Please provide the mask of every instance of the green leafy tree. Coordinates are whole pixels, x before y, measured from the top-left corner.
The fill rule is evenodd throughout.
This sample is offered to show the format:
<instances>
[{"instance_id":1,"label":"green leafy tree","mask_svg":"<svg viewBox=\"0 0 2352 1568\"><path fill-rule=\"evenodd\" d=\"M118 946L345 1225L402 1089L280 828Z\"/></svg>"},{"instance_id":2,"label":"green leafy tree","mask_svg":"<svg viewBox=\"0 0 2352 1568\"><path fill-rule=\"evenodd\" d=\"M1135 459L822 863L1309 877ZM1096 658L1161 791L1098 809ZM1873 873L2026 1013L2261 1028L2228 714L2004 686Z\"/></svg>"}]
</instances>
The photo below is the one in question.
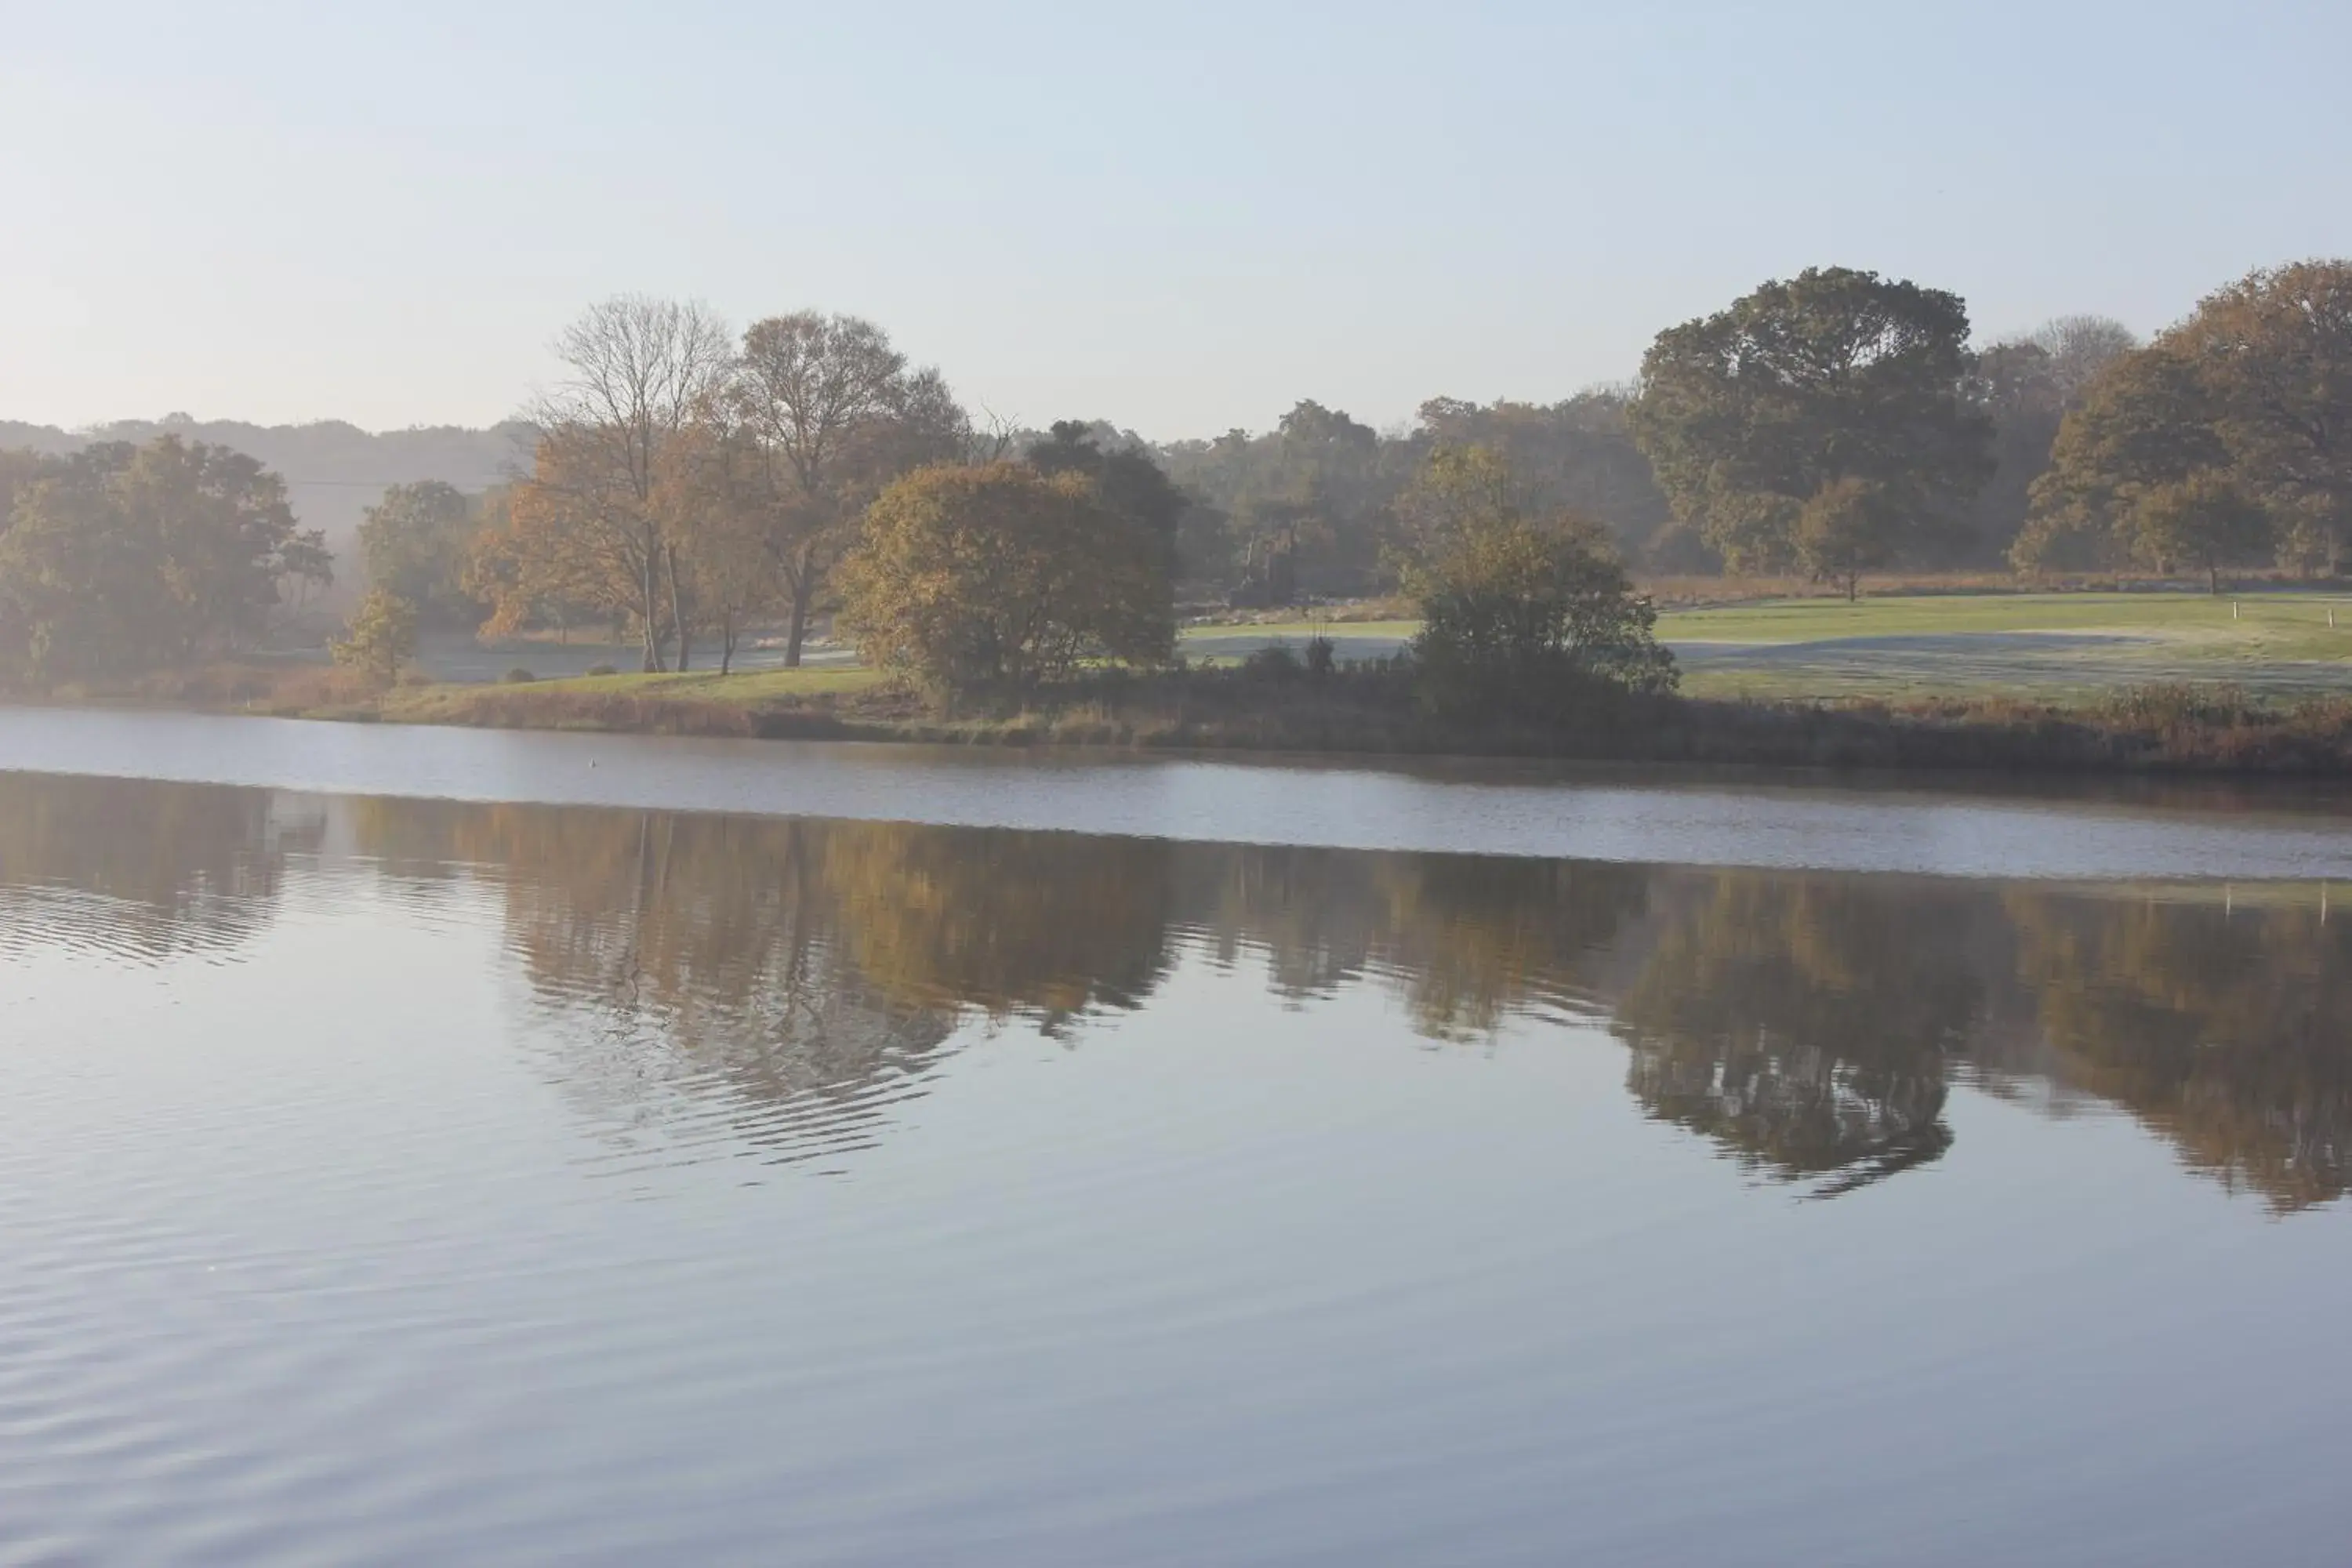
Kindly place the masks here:
<instances>
[{"instance_id":1,"label":"green leafy tree","mask_svg":"<svg viewBox=\"0 0 2352 1568\"><path fill-rule=\"evenodd\" d=\"M1967 308L1957 295L1848 268L1814 268L1789 281L1771 281L1719 313L1662 332L1644 358L1642 388L1629 411L1632 428L1679 518L1694 525L1738 570L1778 569L1797 560L1796 528L1805 505L1842 479L1877 484L1890 504L1918 526L1953 513L1975 494L1990 473L1990 421L1963 395L1969 363Z\"/></svg>"},{"instance_id":2,"label":"green leafy tree","mask_svg":"<svg viewBox=\"0 0 2352 1568\"><path fill-rule=\"evenodd\" d=\"M1897 548L1902 520L1883 487L1874 482L1849 478L1832 482L1806 502L1799 514L1794 541L1800 562L1813 577L1843 584L1850 603L1857 599L1859 576L1864 570L1887 563Z\"/></svg>"},{"instance_id":3,"label":"green leafy tree","mask_svg":"<svg viewBox=\"0 0 2352 1568\"><path fill-rule=\"evenodd\" d=\"M1033 444L1024 457L1028 465L1046 476L1075 474L1089 481L1102 505L1126 519L1169 552L1171 570L1173 545L1191 500L1144 448L1133 446L1105 447L1097 430L1081 421L1056 421L1045 439Z\"/></svg>"},{"instance_id":4,"label":"green leafy tree","mask_svg":"<svg viewBox=\"0 0 2352 1568\"><path fill-rule=\"evenodd\" d=\"M1310 399L1298 401L1268 433L1234 429L1213 440L1169 443L1157 453L1166 470L1195 503L1179 530L1181 574L1190 582L1231 591L1238 604L1288 602L1303 593L1364 592L1381 584L1391 505L1415 468L1426 443L1417 437L1388 438L1347 414Z\"/></svg>"},{"instance_id":5,"label":"green leafy tree","mask_svg":"<svg viewBox=\"0 0 2352 1568\"><path fill-rule=\"evenodd\" d=\"M402 665L414 657L416 648L418 612L415 604L382 587L370 590L354 609L349 620L346 636L331 643L331 652L337 664L359 669L384 686L396 681Z\"/></svg>"},{"instance_id":6,"label":"green leafy tree","mask_svg":"<svg viewBox=\"0 0 2352 1568\"><path fill-rule=\"evenodd\" d=\"M1646 691L1670 689L1677 679L1671 653L1654 639L1654 606L1635 593L1602 525L1568 515L1540 521L1525 512L1508 464L1490 448L1439 448L1399 506L1403 533L1397 560L1400 580L1420 605L1424 626L1412 645L1433 701L1456 708L1518 707L1555 716L1570 711L1598 685Z\"/></svg>"},{"instance_id":7,"label":"green leafy tree","mask_svg":"<svg viewBox=\"0 0 2352 1568\"><path fill-rule=\"evenodd\" d=\"M1672 510L1628 424L1629 391L1596 386L1554 405L1538 405L1499 400L1488 406L1444 397L1429 400L1419 408L1420 437L1425 446L1486 446L1503 454L1533 505L1590 517L1606 524L1622 550L1629 552L1646 546L1672 520Z\"/></svg>"},{"instance_id":8,"label":"green leafy tree","mask_svg":"<svg viewBox=\"0 0 2352 1568\"><path fill-rule=\"evenodd\" d=\"M2221 593L2221 571L2226 566L2255 563L2270 552L2275 537L2270 514L2242 482L2228 473L2206 468L2179 482L2149 489L2137 498L2127 516L2134 542L2143 559L2165 568L2194 567L2207 574L2210 593Z\"/></svg>"},{"instance_id":9,"label":"green leafy tree","mask_svg":"<svg viewBox=\"0 0 2352 1568\"><path fill-rule=\"evenodd\" d=\"M356 535L368 582L415 604L423 620L444 622L479 619L482 605L466 590L466 571L479 522L473 503L456 487L437 479L388 487L379 503L368 508Z\"/></svg>"},{"instance_id":10,"label":"green leafy tree","mask_svg":"<svg viewBox=\"0 0 2352 1568\"><path fill-rule=\"evenodd\" d=\"M940 690L1033 683L1066 675L1086 659L1159 662L1171 652L1174 631L1165 542L1129 513L1106 505L1094 481L1075 471L1048 476L1025 464L999 462L982 467L940 467L919 470L887 488L866 512L861 543L839 569L844 622L868 661Z\"/></svg>"},{"instance_id":11,"label":"green leafy tree","mask_svg":"<svg viewBox=\"0 0 2352 1568\"><path fill-rule=\"evenodd\" d=\"M251 647L267 633L288 583L320 584L331 579L331 563L320 533L298 527L279 479L243 454L166 436L142 447L107 442L84 449L17 487L0 545L0 647L27 673L41 679L127 671L213 658Z\"/></svg>"}]
</instances>

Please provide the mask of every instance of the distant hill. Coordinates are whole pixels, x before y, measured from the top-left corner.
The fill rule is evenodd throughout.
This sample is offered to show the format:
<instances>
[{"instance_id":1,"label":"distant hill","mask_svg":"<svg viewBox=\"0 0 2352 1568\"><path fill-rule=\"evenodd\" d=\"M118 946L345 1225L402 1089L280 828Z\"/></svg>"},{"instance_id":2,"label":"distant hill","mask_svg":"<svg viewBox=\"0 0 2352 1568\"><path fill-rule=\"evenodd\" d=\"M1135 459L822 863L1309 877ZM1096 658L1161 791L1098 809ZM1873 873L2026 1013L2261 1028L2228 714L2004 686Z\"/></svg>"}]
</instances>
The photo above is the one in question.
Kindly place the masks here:
<instances>
[{"instance_id":1,"label":"distant hill","mask_svg":"<svg viewBox=\"0 0 2352 1568\"><path fill-rule=\"evenodd\" d=\"M373 433L338 420L295 426L260 426L236 421L202 421L173 414L160 420L127 420L76 431L0 419L0 447L67 454L98 441L145 442L165 433L229 447L257 459L287 480L291 505L305 526L322 528L338 558L339 576L348 585L358 577L352 544L364 510L391 484L439 479L473 493L508 478L524 451L518 442L528 427L511 422L484 429L446 426Z\"/></svg>"}]
</instances>

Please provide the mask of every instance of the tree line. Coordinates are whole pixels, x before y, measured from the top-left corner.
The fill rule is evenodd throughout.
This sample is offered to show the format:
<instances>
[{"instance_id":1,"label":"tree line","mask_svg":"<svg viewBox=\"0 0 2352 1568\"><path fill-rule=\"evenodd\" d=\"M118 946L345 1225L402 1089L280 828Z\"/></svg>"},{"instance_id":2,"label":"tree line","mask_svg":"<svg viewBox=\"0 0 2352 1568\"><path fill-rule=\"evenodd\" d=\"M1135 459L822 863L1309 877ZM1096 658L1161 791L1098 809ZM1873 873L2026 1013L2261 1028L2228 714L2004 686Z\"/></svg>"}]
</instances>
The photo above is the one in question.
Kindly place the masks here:
<instances>
[{"instance_id":1,"label":"tree line","mask_svg":"<svg viewBox=\"0 0 2352 1568\"><path fill-rule=\"evenodd\" d=\"M562 377L528 410L514 479L475 494L437 480L393 486L358 530L373 597L354 619L346 657L389 673L423 624L473 624L488 634L597 626L636 639L645 669L692 668L698 649L726 669L751 628L776 628L789 666L829 614L880 663L940 686L1045 679L1092 662L1165 658L1179 602L1283 605L1315 595L1404 591L1431 619L1422 652L1457 668L1525 677L1533 659L1638 684L1664 681L1629 571L1799 572L1855 590L1864 571L2004 565L2025 571L2200 573L2268 563L2314 574L2339 569L2352 515L2352 262L2314 261L2251 273L2145 345L2113 321L2068 317L2027 336L1977 347L1957 294L1852 268L1811 268L1658 334L1634 383L1544 405L1432 399L1411 429L1380 433L1337 409L1301 401L1271 431L1156 447L1102 423L1070 419L1036 432L977 419L871 321L809 310L761 319L737 335L696 304L628 297L588 310L556 343ZM143 447L101 442L71 456L10 454L0 489L0 659L37 675L86 672L232 652L261 634L278 604L330 580L323 539L294 524L282 482L233 452L167 433Z\"/></svg>"},{"instance_id":2,"label":"tree line","mask_svg":"<svg viewBox=\"0 0 2352 1568\"><path fill-rule=\"evenodd\" d=\"M698 641L728 670L748 626L780 626L785 665L799 665L813 622L829 610L868 662L936 691L1038 684L1097 664L1155 665L1172 657L1180 586L1218 555L1225 519L1139 443L1080 420L1027 433L983 427L953 399L938 370L913 365L877 325L808 311L758 321L736 338L696 305L631 298L595 306L558 342L567 378L532 411L537 436L529 473L478 502L441 485L400 487L370 512L360 537L375 592L355 617L346 657L387 670L414 630L411 614L484 615L488 633L593 622L632 630L646 671L692 668ZM1671 684L1673 670L1605 528L1549 501L1497 446L1439 444L1381 500L1379 535L1360 542L1380 572L1423 602L1433 680L1462 694L1510 680L1553 691L1588 677L1648 689ZM1262 572L1297 548L1299 513L1284 545L1239 551Z\"/></svg>"},{"instance_id":3,"label":"tree line","mask_svg":"<svg viewBox=\"0 0 2352 1568\"><path fill-rule=\"evenodd\" d=\"M143 446L102 441L68 455L0 451L0 667L43 678L128 673L210 659L250 649L268 634L288 595L324 585L332 579L331 559L320 531L299 527L280 479L241 453L167 435Z\"/></svg>"},{"instance_id":4,"label":"tree line","mask_svg":"<svg viewBox=\"0 0 2352 1568\"><path fill-rule=\"evenodd\" d=\"M1066 421L1040 433L980 427L932 369L916 369L872 323L808 312L761 321L734 341L693 306L618 300L588 313L562 342L570 381L537 409L533 471L499 500L465 566L441 576L488 608L493 629L577 615L634 626L649 668L686 660L705 629L726 663L744 624L767 616L783 622L788 664L825 609L892 661L1025 677L1161 648L1171 600L1281 605L1312 596L1398 591L1432 602L1431 489L1461 480L1465 452L1502 479L1497 510L1577 537L1576 573L1601 560L1656 572L1800 573L1855 590L1862 574L1881 568L2199 572L2263 563L2334 573L2352 522L2352 462L2342 450L2352 404L2352 264L2326 260L2259 271L2217 293L2150 343L2104 317L2066 317L2021 337L1974 345L1965 302L1955 293L1849 268L1812 268L1658 334L1634 383L1544 405L1431 399L1410 429L1381 432L1318 402L1301 401L1272 430L1154 447L1102 422ZM1453 565L1492 573L1494 540L1456 537Z\"/></svg>"}]
</instances>

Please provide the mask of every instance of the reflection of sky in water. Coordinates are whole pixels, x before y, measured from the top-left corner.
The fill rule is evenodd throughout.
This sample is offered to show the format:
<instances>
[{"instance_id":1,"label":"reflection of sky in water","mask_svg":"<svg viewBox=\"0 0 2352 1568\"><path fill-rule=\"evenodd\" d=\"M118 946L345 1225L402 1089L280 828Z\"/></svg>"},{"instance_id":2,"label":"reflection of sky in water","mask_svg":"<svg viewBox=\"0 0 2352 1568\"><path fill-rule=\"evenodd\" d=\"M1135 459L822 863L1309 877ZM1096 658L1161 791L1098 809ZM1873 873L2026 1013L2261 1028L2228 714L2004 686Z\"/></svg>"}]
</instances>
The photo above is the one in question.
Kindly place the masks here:
<instances>
[{"instance_id":1,"label":"reflection of sky in water","mask_svg":"<svg viewBox=\"0 0 2352 1568\"><path fill-rule=\"evenodd\" d=\"M411 796L606 805L1082 831L1196 840L1549 856L1599 859L2052 878L2352 878L2352 836L2340 829L2339 801L2273 787L2251 805L2244 792L2027 782L2047 799L2031 805L1983 792L1980 783L1872 791L1651 782L1637 770L1599 770L1570 784L1559 772L1511 763L1400 764L1410 771L965 748L714 741L352 725L205 716L0 708L0 757L12 768ZM2161 803L2187 800L2231 807L2195 816Z\"/></svg>"},{"instance_id":2,"label":"reflection of sky in water","mask_svg":"<svg viewBox=\"0 0 2352 1568\"><path fill-rule=\"evenodd\" d=\"M443 1559L1104 1562L1870 1562L1899 1541L1906 1563L2326 1561L2337 1531L2341 1242L2341 1155L2346 960L2305 886L2141 896L2037 886L1276 850L582 810L312 800L148 785L103 840L74 839L54 781L0 777L0 1555L41 1535L67 1557Z\"/></svg>"}]
</instances>

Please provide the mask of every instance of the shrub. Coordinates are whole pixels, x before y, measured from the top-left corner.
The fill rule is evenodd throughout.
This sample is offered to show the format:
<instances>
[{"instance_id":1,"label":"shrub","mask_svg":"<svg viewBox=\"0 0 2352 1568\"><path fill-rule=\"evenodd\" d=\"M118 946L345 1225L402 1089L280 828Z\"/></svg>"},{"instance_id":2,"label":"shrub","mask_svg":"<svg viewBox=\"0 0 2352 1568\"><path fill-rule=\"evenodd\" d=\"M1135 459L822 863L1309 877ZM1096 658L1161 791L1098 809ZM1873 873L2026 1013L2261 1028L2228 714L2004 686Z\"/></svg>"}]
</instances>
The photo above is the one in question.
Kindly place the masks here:
<instances>
[{"instance_id":1,"label":"shrub","mask_svg":"<svg viewBox=\"0 0 2352 1568\"><path fill-rule=\"evenodd\" d=\"M401 668L415 653L417 637L417 612L412 603L380 588L372 590L352 611L346 637L330 643L334 663L361 670L381 686L389 687L395 681Z\"/></svg>"},{"instance_id":2,"label":"shrub","mask_svg":"<svg viewBox=\"0 0 2352 1568\"><path fill-rule=\"evenodd\" d=\"M594 678L613 677L618 674L617 668L609 663L600 663L588 668L585 673L588 677Z\"/></svg>"},{"instance_id":3,"label":"shrub","mask_svg":"<svg viewBox=\"0 0 2352 1568\"><path fill-rule=\"evenodd\" d=\"M1298 657L1286 643L1278 642L1256 648L1245 658L1241 668L1244 674L1254 679L1278 682L1286 681L1300 675L1304 668Z\"/></svg>"},{"instance_id":4,"label":"shrub","mask_svg":"<svg viewBox=\"0 0 2352 1568\"><path fill-rule=\"evenodd\" d=\"M2188 726L2235 725L2255 715L2256 706L2241 688L2230 685L2202 686L2185 683L2163 683L2134 687L2112 695L2103 706L2102 716L2112 723L2165 732Z\"/></svg>"},{"instance_id":5,"label":"shrub","mask_svg":"<svg viewBox=\"0 0 2352 1568\"><path fill-rule=\"evenodd\" d=\"M1428 701L1439 710L1561 720L1588 716L1599 692L1663 692L1677 683L1673 655L1654 639L1655 609L1635 591L1600 523L1569 515L1538 521L1522 511L1507 462L1487 448L1440 448L1402 502L1405 539L1395 557L1401 578L1423 608L1423 628L1413 644Z\"/></svg>"},{"instance_id":6,"label":"shrub","mask_svg":"<svg viewBox=\"0 0 2352 1568\"><path fill-rule=\"evenodd\" d=\"M520 667L509 668L500 678L501 684L522 684L532 683L538 679L533 672L527 668Z\"/></svg>"}]
</instances>

